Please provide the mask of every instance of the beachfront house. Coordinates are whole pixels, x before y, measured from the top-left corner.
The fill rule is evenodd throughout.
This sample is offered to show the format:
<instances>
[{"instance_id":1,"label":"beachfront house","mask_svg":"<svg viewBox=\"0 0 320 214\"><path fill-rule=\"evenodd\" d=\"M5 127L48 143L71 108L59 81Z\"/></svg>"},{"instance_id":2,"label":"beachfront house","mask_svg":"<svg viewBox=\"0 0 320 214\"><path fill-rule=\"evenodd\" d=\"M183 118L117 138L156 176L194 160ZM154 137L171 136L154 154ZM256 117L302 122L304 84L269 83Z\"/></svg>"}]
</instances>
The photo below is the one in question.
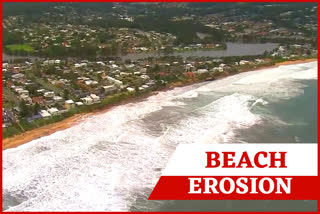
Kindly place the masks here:
<instances>
[{"instance_id":1,"label":"beachfront house","mask_svg":"<svg viewBox=\"0 0 320 214\"><path fill-rule=\"evenodd\" d=\"M64 104L64 107L68 110L74 107L75 105L73 100L66 100Z\"/></svg>"},{"instance_id":2,"label":"beachfront house","mask_svg":"<svg viewBox=\"0 0 320 214\"><path fill-rule=\"evenodd\" d=\"M83 106L83 103L81 102L75 102L75 105L78 106Z\"/></svg>"},{"instance_id":3,"label":"beachfront house","mask_svg":"<svg viewBox=\"0 0 320 214\"><path fill-rule=\"evenodd\" d=\"M51 115L48 111L44 110L41 110L39 114L42 116L40 117L46 118L47 117L51 117Z\"/></svg>"},{"instance_id":4,"label":"beachfront house","mask_svg":"<svg viewBox=\"0 0 320 214\"><path fill-rule=\"evenodd\" d=\"M223 67L215 67L210 70L213 72L223 72Z\"/></svg>"},{"instance_id":5,"label":"beachfront house","mask_svg":"<svg viewBox=\"0 0 320 214\"><path fill-rule=\"evenodd\" d=\"M86 96L88 97L81 98L81 100L85 105L89 105L93 104L93 101L91 97L90 96Z\"/></svg>"},{"instance_id":6,"label":"beachfront house","mask_svg":"<svg viewBox=\"0 0 320 214\"><path fill-rule=\"evenodd\" d=\"M239 64L241 65L245 65L251 63L249 61L245 60L240 60Z\"/></svg>"},{"instance_id":7,"label":"beachfront house","mask_svg":"<svg viewBox=\"0 0 320 214\"><path fill-rule=\"evenodd\" d=\"M95 103L99 103L100 101L100 97L95 94L91 94L90 96L94 104Z\"/></svg>"},{"instance_id":8,"label":"beachfront house","mask_svg":"<svg viewBox=\"0 0 320 214\"><path fill-rule=\"evenodd\" d=\"M127 87L127 91L131 93L135 92L135 89L130 87Z\"/></svg>"},{"instance_id":9,"label":"beachfront house","mask_svg":"<svg viewBox=\"0 0 320 214\"><path fill-rule=\"evenodd\" d=\"M117 91L117 87L113 84L114 85L103 86L104 92L105 95L113 93Z\"/></svg>"},{"instance_id":10,"label":"beachfront house","mask_svg":"<svg viewBox=\"0 0 320 214\"><path fill-rule=\"evenodd\" d=\"M194 73L198 74L202 74L210 72L206 69L197 69Z\"/></svg>"},{"instance_id":11,"label":"beachfront house","mask_svg":"<svg viewBox=\"0 0 320 214\"><path fill-rule=\"evenodd\" d=\"M58 109L53 107L54 108L49 108L48 111L51 115L58 115L60 113Z\"/></svg>"}]
</instances>

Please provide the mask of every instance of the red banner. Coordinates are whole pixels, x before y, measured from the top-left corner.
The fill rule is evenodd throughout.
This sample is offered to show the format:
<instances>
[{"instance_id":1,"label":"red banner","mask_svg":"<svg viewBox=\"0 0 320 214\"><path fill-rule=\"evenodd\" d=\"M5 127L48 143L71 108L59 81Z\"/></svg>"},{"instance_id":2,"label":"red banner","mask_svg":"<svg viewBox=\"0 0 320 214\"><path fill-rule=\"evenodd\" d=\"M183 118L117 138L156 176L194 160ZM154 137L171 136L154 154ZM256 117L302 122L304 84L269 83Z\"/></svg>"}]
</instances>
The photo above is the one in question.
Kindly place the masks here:
<instances>
[{"instance_id":1,"label":"red banner","mask_svg":"<svg viewBox=\"0 0 320 214\"><path fill-rule=\"evenodd\" d=\"M319 190L320 185L316 176L161 176L158 182L148 200L230 200L289 200L313 200L318 198Z\"/></svg>"}]
</instances>

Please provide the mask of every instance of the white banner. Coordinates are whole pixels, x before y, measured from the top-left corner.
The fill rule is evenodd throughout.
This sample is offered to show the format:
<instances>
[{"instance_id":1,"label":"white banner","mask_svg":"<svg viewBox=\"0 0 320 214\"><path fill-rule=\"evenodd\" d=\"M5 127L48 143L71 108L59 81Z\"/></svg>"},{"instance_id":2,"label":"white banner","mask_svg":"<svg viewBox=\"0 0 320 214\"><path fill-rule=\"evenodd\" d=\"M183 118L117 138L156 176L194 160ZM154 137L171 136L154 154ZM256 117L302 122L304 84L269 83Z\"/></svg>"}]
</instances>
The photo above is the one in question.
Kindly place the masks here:
<instances>
[{"instance_id":1,"label":"white banner","mask_svg":"<svg viewBox=\"0 0 320 214\"><path fill-rule=\"evenodd\" d=\"M164 176L250 176L317 176L318 173L317 144L189 144L185 145L179 145L162 174Z\"/></svg>"}]
</instances>

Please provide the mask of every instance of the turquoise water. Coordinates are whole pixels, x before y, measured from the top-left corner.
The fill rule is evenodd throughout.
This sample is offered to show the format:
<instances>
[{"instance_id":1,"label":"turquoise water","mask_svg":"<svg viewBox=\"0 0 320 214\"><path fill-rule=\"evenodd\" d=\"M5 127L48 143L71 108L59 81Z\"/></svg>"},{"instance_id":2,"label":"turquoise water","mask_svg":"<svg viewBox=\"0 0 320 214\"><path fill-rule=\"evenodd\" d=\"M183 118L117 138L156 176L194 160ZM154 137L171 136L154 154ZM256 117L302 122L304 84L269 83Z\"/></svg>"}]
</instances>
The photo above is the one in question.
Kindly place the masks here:
<instances>
[{"instance_id":1,"label":"turquoise water","mask_svg":"<svg viewBox=\"0 0 320 214\"><path fill-rule=\"evenodd\" d=\"M302 80L297 81L305 86L302 94L287 100L282 100L275 102L271 102L266 106L259 106L252 110L254 112L258 114L263 113L275 117L279 120L274 122L273 118L267 117L266 118L263 123L254 126L246 130L240 130L238 133L239 139L251 143L317 143L317 80Z\"/></svg>"}]
</instances>

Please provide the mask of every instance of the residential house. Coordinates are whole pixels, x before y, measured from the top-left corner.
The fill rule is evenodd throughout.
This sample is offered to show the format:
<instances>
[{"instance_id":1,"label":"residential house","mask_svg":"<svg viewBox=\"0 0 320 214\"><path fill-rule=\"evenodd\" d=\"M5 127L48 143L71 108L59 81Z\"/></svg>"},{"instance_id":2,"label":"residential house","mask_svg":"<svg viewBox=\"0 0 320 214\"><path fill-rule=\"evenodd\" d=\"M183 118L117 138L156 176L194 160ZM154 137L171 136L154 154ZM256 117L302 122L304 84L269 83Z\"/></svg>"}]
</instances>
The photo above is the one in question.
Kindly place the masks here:
<instances>
[{"instance_id":1,"label":"residential house","mask_svg":"<svg viewBox=\"0 0 320 214\"><path fill-rule=\"evenodd\" d=\"M40 105L44 105L45 103L45 101L43 97L41 96L36 96L38 97L33 97L32 100L33 103L38 103Z\"/></svg>"},{"instance_id":2,"label":"residential house","mask_svg":"<svg viewBox=\"0 0 320 214\"><path fill-rule=\"evenodd\" d=\"M117 87L113 84L114 85L103 86L104 90L104 94L109 94L113 93L117 91Z\"/></svg>"},{"instance_id":3,"label":"residential house","mask_svg":"<svg viewBox=\"0 0 320 214\"><path fill-rule=\"evenodd\" d=\"M130 87L127 87L127 91L131 93L135 92L135 89Z\"/></svg>"},{"instance_id":4,"label":"residential house","mask_svg":"<svg viewBox=\"0 0 320 214\"><path fill-rule=\"evenodd\" d=\"M64 107L68 110L74 107L74 105L75 105L73 100L66 100L64 104Z\"/></svg>"},{"instance_id":5,"label":"residential house","mask_svg":"<svg viewBox=\"0 0 320 214\"><path fill-rule=\"evenodd\" d=\"M46 92L44 93L44 97L47 99L53 99L54 95L54 92L49 91L51 92Z\"/></svg>"},{"instance_id":6,"label":"residential house","mask_svg":"<svg viewBox=\"0 0 320 214\"><path fill-rule=\"evenodd\" d=\"M51 117L51 115L48 111L44 110L42 110L41 109L40 114L43 118L50 117Z\"/></svg>"},{"instance_id":7,"label":"residential house","mask_svg":"<svg viewBox=\"0 0 320 214\"><path fill-rule=\"evenodd\" d=\"M93 101L91 97L90 96L86 96L88 97L81 98L82 102L86 105L90 105L93 104Z\"/></svg>"},{"instance_id":8,"label":"residential house","mask_svg":"<svg viewBox=\"0 0 320 214\"><path fill-rule=\"evenodd\" d=\"M90 96L93 101L93 103L97 103L100 102L100 97L95 94L91 94Z\"/></svg>"},{"instance_id":9,"label":"residential house","mask_svg":"<svg viewBox=\"0 0 320 214\"><path fill-rule=\"evenodd\" d=\"M56 108L49 108L48 111L51 115L58 115L60 113L58 109Z\"/></svg>"},{"instance_id":10,"label":"residential house","mask_svg":"<svg viewBox=\"0 0 320 214\"><path fill-rule=\"evenodd\" d=\"M198 74L202 74L210 72L206 69L198 69L193 73Z\"/></svg>"}]
</instances>

